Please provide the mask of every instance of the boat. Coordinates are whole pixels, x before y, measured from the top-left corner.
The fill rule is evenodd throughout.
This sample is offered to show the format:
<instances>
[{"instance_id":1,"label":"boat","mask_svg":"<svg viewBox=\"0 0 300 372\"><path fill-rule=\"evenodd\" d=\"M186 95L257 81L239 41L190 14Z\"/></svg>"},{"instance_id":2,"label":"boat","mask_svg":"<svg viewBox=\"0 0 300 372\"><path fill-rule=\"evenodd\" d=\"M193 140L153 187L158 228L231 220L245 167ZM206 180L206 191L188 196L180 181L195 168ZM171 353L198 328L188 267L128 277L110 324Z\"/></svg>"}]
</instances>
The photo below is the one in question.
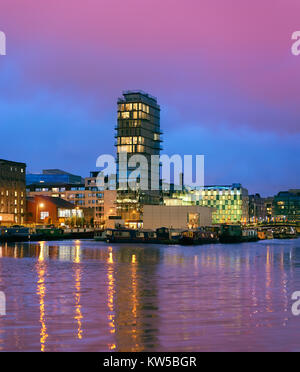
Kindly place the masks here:
<instances>
[{"instance_id":1,"label":"boat","mask_svg":"<svg viewBox=\"0 0 300 372\"><path fill-rule=\"evenodd\" d=\"M273 235L275 239L294 239L298 237L296 227L290 226L282 226L274 229L274 231Z\"/></svg>"},{"instance_id":2,"label":"boat","mask_svg":"<svg viewBox=\"0 0 300 372\"><path fill-rule=\"evenodd\" d=\"M36 226L38 227L30 228L29 236L29 240L34 241L42 241L55 240L66 239L66 236L64 236L64 230L60 228L41 226Z\"/></svg>"},{"instance_id":3,"label":"boat","mask_svg":"<svg viewBox=\"0 0 300 372\"><path fill-rule=\"evenodd\" d=\"M191 230L183 231L180 238L179 243L183 245L195 245L208 244L215 243L219 242L219 238L217 233L213 231L208 231L204 229Z\"/></svg>"},{"instance_id":4,"label":"boat","mask_svg":"<svg viewBox=\"0 0 300 372\"><path fill-rule=\"evenodd\" d=\"M242 240L242 229L241 225L221 225L220 230L220 236L219 238L221 243L240 243Z\"/></svg>"},{"instance_id":5,"label":"boat","mask_svg":"<svg viewBox=\"0 0 300 372\"><path fill-rule=\"evenodd\" d=\"M266 237L266 230L260 229L259 231L258 229L257 235L259 240L264 240L268 239Z\"/></svg>"},{"instance_id":6,"label":"boat","mask_svg":"<svg viewBox=\"0 0 300 372\"><path fill-rule=\"evenodd\" d=\"M27 241L29 240L30 232L29 228L22 226L14 225L16 226L9 227L1 226L0 229L0 241L11 242L20 242Z\"/></svg>"},{"instance_id":7,"label":"boat","mask_svg":"<svg viewBox=\"0 0 300 372\"><path fill-rule=\"evenodd\" d=\"M108 228L109 229L95 231L94 240L99 241L103 241L109 243L134 243L157 244L177 244L181 235L177 232L167 228L162 228L155 230L137 230L133 229L123 228L114 229Z\"/></svg>"},{"instance_id":8,"label":"boat","mask_svg":"<svg viewBox=\"0 0 300 372\"><path fill-rule=\"evenodd\" d=\"M273 230L269 229L267 231L266 229L265 236L266 234L266 239L269 240L274 239L274 237Z\"/></svg>"},{"instance_id":9,"label":"boat","mask_svg":"<svg viewBox=\"0 0 300 372\"><path fill-rule=\"evenodd\" d=\"M242 236L241 241L244 242L254 242L259 240L258 235L257 229L253 228L242 228Z\"/></svg>"}]
</instances>

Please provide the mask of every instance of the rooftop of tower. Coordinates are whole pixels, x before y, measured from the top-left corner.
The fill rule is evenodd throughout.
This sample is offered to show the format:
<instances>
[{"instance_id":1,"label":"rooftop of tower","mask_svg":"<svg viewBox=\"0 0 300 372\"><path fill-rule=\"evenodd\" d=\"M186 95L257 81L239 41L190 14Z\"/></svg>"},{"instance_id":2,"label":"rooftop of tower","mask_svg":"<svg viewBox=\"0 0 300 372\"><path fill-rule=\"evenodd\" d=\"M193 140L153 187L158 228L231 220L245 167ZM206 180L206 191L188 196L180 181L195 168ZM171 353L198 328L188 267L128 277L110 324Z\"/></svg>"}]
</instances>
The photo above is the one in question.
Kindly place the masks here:
<instances>
[{"instance_id":1,"label":"rooftop of tower","mask_svg":"<svg viewBox=\"0 0 300 372\"><path fill-rule=\"evenodd\" d=\"M144 102L159 108L159 106L157 103L157 98L146 92L142 90L126 90L122 92L123 96L123 97L118 98L118 103L130 102L134 102L143 100Z\"/></svg>"}]
</instances>

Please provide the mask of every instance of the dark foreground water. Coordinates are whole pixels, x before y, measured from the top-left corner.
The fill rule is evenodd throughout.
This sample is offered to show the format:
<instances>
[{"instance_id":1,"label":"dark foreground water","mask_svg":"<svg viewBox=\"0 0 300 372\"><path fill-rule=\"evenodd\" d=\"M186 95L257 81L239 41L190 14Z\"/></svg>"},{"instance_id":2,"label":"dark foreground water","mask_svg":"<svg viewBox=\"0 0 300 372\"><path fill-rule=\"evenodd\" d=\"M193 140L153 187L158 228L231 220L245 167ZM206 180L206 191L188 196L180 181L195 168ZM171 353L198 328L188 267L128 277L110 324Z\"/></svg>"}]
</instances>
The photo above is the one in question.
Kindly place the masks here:
<instances>
[{"instance_id":1,"label":"dark foreground water","mask_svg":"<svg viewBox=\"0 0 300 372\"><path fill-rule=\"evenodd\" d=\"M6 293L7 316L0 316L0 351L210 351L300 351L300 317L292 315L292 293L300 290L300 239L285 241L268 241L235 245L214 245L194 247L131 245L110 245L92 241L76 241L6 244L0 245L0 290Z\"/></svg>"}]
</instances>

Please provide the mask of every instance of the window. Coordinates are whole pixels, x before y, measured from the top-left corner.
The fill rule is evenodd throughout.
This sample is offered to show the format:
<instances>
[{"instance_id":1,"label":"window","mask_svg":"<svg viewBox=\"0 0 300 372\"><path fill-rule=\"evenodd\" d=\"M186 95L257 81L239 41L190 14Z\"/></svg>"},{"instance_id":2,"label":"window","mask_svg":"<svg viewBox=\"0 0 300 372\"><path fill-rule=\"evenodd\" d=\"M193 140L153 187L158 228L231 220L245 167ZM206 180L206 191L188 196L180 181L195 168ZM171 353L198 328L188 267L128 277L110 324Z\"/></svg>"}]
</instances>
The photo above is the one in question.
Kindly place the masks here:
<instances>
[{"instance_id":1,"label":"window","mask_svg":"<svg viewBox=\"0 0 300 372\"><path fill-rule=\"evenodd\" d=\"M60 209L59 207L58 212L58 217L61 218L70 218L71 216L71 210L65 209Z\"/></svg>"},{"instance_id":2,"label":"window","mask_svg":"<svg viewBox=\"0 0 300 372\"><path fill-rule=\"evenodd\" d=\"M121 117L124 119L129 119L130 117L130 113L128 112L122 112Z\"/></svg>"},{"instance_id":3,"label":"window","mask_svg":"<svg viewBox=\"0 0 300 372\"><path fill-rule=\"evenodd\" d=\"M132 151L132 146L128 145L129 146L118 146L118 150L119 154L121 152L126 152L131 153Z\"/></svg>"},{"instance_id":4,"label":"window","mask_svg":"<svg viewBox=\"0 0 300 372\"><path fill-rule=\"evenodd\" d=\"M42 211L40 214L40 219L43 220L49 217L49 212L46 211Z\"/></svg>"}]
</instances>

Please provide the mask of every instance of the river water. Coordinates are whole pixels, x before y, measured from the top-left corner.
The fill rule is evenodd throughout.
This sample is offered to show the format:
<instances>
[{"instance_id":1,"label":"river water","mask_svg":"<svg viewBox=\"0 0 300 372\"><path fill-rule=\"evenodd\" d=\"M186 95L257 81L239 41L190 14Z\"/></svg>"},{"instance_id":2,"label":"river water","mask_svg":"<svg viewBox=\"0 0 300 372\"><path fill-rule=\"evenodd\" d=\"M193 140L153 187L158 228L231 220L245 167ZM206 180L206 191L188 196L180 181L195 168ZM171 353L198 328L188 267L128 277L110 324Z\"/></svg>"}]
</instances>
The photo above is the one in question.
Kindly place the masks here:
<instances>
[{"instance_id":1,"label":"river water","mask_svg":"<svg viewBox=\"0 0 300 372\"><path fill-rule=\"evenodd\" d=\"M0 351L300 351L300 317L292 314L292 293L300 290L300 240L265 241L232 245L206 245L195 247L149 245L112 245L88 240L7 244L0 245L0 290L6 295L6 316L0 316Z\"/></svg>"}]
</instances>

